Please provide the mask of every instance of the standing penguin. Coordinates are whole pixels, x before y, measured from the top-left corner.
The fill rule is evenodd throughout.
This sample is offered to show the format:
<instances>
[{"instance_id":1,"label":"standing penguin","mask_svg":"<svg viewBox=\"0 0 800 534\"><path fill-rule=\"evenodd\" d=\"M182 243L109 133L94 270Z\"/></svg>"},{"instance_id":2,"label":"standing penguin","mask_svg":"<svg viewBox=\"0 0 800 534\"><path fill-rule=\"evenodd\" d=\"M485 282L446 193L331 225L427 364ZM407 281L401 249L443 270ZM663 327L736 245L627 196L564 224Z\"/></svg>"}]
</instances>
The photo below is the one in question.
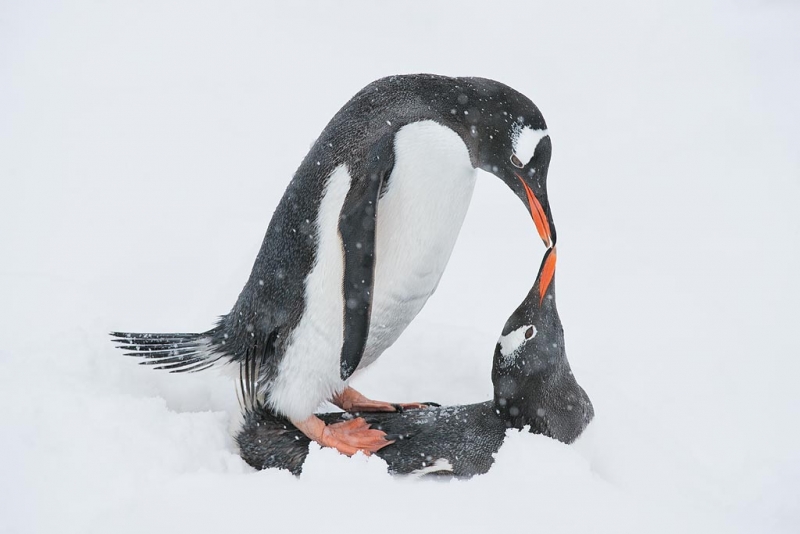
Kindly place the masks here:
<instances>
[{"instance_id":1,"label":"standing penguin","mask_svg":"<svg viewBox=\"0 0 800 534\"><path fill-rule=\"evenodd\" d=\"M204 333L146 334L114 332L115 342L129 354L146 358L142 363L175 372L196 371L221 363L237 362L241 369L257 372L257 393L272 410L286 417L310 439L346 454L373 452L390 443L382 431L370 428L362 418L326 426L313 412L322 402L330 400L344 410L395 411L398 405L368 399L346 385L353 372L371 364L398 338L435 290L451 254L474 189L477 168L485 170L502 179L526 205L546 246L554 245L556 236L545 188L551 148L544 118L527 97L498 82L479 78L452 78L434 75L404 75L379 79L361 90L333 117L300 165L274 213L251 274L231 312L221 318L216 327Z\"/></svg>"}]
</instances>

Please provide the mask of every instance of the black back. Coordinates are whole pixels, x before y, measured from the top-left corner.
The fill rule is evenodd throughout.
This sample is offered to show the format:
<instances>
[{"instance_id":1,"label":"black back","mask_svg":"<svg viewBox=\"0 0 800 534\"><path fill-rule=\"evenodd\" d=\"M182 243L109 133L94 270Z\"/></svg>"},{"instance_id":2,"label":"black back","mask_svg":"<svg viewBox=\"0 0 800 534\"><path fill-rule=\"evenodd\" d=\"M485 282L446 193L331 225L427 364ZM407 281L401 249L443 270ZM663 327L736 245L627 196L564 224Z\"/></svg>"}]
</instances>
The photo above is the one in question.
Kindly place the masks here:
<instances>
[{"instance_id":1,"label":"black back","mask_svg":"<svg viewBox=\"0 0 800 534\"><path fill-rule=\"evenodd\" d=\"M467 477L487 472L494 461L492 454L502 446L507 427L497 415L491 401L461 406L435 407L398 413L375 413L353 414L336 413L320 414L322 420L329 424L361 416L375 428L385 431L395 443L380 450L375 454L386 461L392 474L408 474L431 467L439 460L446 459L450 468L430 474ZM265 407L260 406L246 412L244 425L236 437L242 458L255 469L279 468L289 470L296 475L300 474L309 450L310 440L287 420Z\"/></svg>"}]
</instances>

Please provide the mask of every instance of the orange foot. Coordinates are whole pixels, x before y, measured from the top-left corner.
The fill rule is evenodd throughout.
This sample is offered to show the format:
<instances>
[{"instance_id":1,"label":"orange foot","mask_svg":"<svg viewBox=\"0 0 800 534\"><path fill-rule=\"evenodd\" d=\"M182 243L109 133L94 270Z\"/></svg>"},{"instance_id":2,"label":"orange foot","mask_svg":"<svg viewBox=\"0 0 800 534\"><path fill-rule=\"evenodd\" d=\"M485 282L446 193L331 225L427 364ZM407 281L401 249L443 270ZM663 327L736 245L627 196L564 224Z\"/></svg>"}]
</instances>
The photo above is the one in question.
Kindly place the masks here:
<instances>
[{"instance_id":1,"label":"orange foot","mask_svg":"<svg viewBox=\"0 0 800 534\"><path fill-rule=\"evenodd\" d=\"M407 409L419 409L427 407L429 404L419 403L403 403L399 404L372 400L366 397L356 390L348 386L343 392L333 397L331 401L337 406L343 410L350 412L401 412Z\"/></svg>"},{"instance_id":2,"label":"orange foot","mask_svg":"<svg viewBox=\"0 0 800 534\"><path fill-rule=\"evenodd\" d=\"M343 454L350 456L361 450L366 456L394 442L385 439L386 434L382 431L370 428L368 423L362 418L358 418L344 422L327 425L319 418L313 415L307 419L293 424L309 438L323 446L334 448Z\"/></svg>"}]
</instances>

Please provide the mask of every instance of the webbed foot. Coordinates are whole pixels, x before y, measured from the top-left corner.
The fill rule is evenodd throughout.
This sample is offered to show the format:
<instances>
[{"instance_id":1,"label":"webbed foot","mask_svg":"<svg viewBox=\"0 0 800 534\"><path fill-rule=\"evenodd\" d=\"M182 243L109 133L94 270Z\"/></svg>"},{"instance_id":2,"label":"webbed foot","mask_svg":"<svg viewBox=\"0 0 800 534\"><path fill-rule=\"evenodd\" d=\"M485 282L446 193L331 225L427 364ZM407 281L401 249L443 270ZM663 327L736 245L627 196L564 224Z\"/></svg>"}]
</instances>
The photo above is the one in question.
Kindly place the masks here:
<instances>
[{"instance_id":1,"label":"webbed foot","mask_svg":"<svg viewBox=\"0 0 800 534\"><path fill-rule=\"evenodd\" d=\"M333 397L332 402L341 409L350 412L400 412L412 409L422 409L431 406L439 406L435 403L391 403L369 399L353 388L347 387L343 392Z\"/></svg>"},{"instance_id":2,"label":"webbed foot","mask_svg":"<svg viewBox=\"0 0 800 534\"><path fill-rule=\"evenodd\" d=\"M313 415L307 419L299 422L292 422L296 427L312 440L325 447L331 447L350 457L360 450L367 456L394 442L385 438L386 433L380 430L370 428L369 424L362 418L356 418L348 421L327 425L317 417Z\"/></svg>"}]
</instances>

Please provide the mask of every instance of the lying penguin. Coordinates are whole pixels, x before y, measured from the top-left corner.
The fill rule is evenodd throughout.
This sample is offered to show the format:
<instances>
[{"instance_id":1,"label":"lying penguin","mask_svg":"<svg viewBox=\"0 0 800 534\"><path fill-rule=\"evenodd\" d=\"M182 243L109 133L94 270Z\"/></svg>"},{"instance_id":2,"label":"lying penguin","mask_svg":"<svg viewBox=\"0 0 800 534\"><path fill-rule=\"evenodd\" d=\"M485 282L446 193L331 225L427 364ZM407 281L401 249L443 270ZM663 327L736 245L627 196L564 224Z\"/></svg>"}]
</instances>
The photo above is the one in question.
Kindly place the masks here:
<instances>
[{"instance_id":1,"label":"lying penguin","mask_svg":"<svg viewBox=\"0 0 800 534\"><path fill-rule=\"evenodd\" d=\"M535 283L523 302L508 320L495 349L492 374L495 399L477 404L408 410L400 413L361 414L363 425L382 430L394 443L376 452L388 465L392 474L433 473L465 477L487 472L494 461L493 455L502 445L508 428L529 428L530 432L543 434L569 444L578 437L593 418L594 412L590 399L574 378L565 353L563 330L556 307L554 279L557 249L551 248L546 252ZM243 460L257 469L283 468L299 476L308 453L310 440L288 421L257 400L248 373L242 375L245 410L244 425L236 437ZM331 413L318 416L328 424L349 420L355 414Z\"/></svg>"},{"instance_id":2,"label":"lying penguin","mask_svg":"<svg viewBox=\"0 0 800 534\"><path fill-rule=\"evenodd\" d=\"M355 420L326 425L313 414L324 401L331 401L344 410L395 411L398 405L369 399L347 385L352 373L373 363L404 331L436 289L462 225L476 181L476 169L482 169L502 179L526 206L546 247L557 242L546 187L551 145L545 121L537 107L524 95L496 81L478 78L455 78L422 74L389 77L375 81L356 94L330 121L300 165L274 213L249 278L231 311L212 329L202 333L111 333L120 347L149 365L172 372L192 372L223 364L233 364L241 370L258 368L257 392L274 411L286 417L309 438L347 454L377 450L388 443L382 433Z\"/></svg>"}]
</instances>

